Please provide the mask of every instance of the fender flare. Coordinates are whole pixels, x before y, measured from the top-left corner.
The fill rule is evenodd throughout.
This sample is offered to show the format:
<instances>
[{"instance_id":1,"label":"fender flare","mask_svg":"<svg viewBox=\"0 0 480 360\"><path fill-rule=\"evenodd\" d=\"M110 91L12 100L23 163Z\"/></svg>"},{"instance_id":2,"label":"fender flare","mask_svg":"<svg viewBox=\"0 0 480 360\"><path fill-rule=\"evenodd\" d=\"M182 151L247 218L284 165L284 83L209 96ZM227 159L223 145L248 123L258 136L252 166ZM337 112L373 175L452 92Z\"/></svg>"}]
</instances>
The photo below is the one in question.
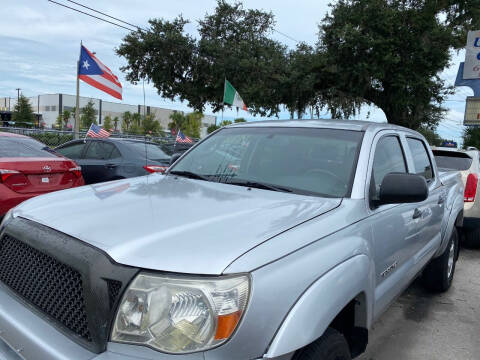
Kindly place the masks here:
<instances>
[{"instance_id":1,"label":"fender flare","mask_svg":"<svg viewBox=\"0 0 480 360\"><path fill-rule=\"evenodd\" d=\"M373 289L374 283L373 268L367 255L362 254L351 257L330 270L317 280L304 292L291 309L275 335L265 356L267 358L273 358L292 352L309 344L321 337L329 325L342 310L346 306L360 294L364 295L364 304L361 304L362 314L356 316L357 326L369 328L371 324L372 313L372 297L368 289Z\"/></svg>"},{"instance_id":2,"label":"fender flare","mask_svg":"<svg viewBox=\"0 0 480 360\"><path fill-rule=\"evenodd\" d=\"M451 235L454 230L456 226L463 226L463 211L464 207L463 198L457 198L455 201L449 216L447 224L441 244L434 257L435 258L443 254L447 246L450 239Z\"/></svg>"}]
</instances>

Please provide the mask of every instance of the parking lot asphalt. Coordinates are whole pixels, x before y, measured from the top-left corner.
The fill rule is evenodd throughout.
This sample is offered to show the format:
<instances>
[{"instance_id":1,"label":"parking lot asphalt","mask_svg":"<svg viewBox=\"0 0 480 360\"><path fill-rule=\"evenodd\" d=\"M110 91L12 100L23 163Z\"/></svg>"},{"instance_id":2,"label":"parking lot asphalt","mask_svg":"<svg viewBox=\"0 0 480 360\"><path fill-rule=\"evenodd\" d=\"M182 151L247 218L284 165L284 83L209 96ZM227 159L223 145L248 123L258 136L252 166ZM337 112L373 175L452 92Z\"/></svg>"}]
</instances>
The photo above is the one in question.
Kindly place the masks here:
<instances>
[{"instance_id":1,"label":"parking lot asphalt","mask_svg":"<svg viewBox=\"0 0 480 360\"><path fill-rule=\"evenodd\" d=\"M423 289L420 281L414 282L403 294L380 318L375 324L369 336L369 343L366 353L357 359L364 360L480 360L480 250L473 250L462 248L457 265L454 281L450 290L443 294L432 294Z\"/></svg>"}]
</instances>

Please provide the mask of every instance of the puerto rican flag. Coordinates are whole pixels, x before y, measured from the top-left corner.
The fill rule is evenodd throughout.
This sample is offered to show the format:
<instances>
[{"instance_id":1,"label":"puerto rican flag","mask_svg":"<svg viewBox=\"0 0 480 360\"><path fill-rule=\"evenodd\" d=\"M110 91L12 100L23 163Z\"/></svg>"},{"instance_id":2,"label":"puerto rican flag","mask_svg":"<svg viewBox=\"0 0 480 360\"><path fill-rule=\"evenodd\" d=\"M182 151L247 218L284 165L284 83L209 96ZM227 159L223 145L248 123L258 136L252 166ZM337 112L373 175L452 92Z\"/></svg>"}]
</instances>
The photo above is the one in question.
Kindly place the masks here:
<instances>
[{"instance_id":1,"label":"puerto rican flag","mask_svg":"<svg viewBox=\"0 0 480 360\"><path fill-rule=\"evenodd\" d=\"M79 79L100 90L105 92L118 99L122 100L122 87L117 77L112 73L110 69L97 59L83 44L81 47L81 52L79 62L78 75Z\"/></svg>"}]
</instances>

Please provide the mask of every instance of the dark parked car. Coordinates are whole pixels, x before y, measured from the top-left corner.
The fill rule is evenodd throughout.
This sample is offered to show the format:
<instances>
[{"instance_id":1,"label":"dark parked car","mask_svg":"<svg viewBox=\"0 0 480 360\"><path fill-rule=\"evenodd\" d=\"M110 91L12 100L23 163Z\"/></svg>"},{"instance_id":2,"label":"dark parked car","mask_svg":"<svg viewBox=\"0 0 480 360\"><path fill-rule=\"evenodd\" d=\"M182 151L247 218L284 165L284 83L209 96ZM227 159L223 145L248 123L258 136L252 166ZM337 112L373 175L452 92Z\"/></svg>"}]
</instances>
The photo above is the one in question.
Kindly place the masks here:
<instances>
[{"instance_id":1,"label":"dark parked car","mask_svg":"<svg viewBox=\"0 0 480 360\"><path fill-rule=\"evenodd\" d=\"M86 184L90 184L107 181L146 175L150 173L158 172L162 173L168 168L170 161L170 157L155 143L129 139L108 138L106 139L95 139L77 140L71 141L60 146L54 149L66 157L73 159L82 167L82 174Z\"/></svg>"},{"instance_id":2,"label":"dark parked car","mask_svg":"<svg viewBox=\"0 0 480 360\"><path fill-rule=\"evenodd\" d=\"M191 148L195 143L180 143L170 142L172 143L168 143L161 145L162 150L167 154L171 156L174 154L182 154Z\"/></svg>"}]
</instances>

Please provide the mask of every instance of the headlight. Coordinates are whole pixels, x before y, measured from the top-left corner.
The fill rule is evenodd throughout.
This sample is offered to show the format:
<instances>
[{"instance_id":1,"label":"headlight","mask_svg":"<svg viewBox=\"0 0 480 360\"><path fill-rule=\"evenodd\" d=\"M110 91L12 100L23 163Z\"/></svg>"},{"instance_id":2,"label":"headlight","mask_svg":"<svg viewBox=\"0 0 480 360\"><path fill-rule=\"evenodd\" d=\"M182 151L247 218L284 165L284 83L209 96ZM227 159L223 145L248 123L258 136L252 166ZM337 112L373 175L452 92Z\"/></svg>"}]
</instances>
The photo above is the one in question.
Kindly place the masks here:
<instances>
[{"instance_id":1,"label":"headlight","mask_svg":"<svg viewBox=\"0 0 480 360\"><path fill-rule=\"evenodd\" d=\"M145 345L169 353L184 353L205 350L225 342L233 333L246 307L249 294L249 277L244 275L232 277L214 278L187 278L180 276L159 276L148 274L140 274L135 279L125 293L119 306L113 328L112 335L112 341Z\"/></svg>"}]
</instances>

